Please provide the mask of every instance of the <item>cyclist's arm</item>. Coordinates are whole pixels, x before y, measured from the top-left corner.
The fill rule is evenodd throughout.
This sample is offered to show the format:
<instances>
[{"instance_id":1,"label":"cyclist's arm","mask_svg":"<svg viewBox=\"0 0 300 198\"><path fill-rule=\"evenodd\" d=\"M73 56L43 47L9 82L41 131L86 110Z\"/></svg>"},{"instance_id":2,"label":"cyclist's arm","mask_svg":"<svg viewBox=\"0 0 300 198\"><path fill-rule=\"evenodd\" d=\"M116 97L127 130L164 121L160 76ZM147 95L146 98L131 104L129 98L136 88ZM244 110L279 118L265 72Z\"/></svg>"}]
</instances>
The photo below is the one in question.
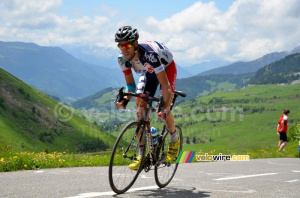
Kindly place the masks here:
<instances>
[{"instance_id":1,"label":"cyclist's arm","mask_svg":"<svg viewBox=\"0 0 300 198\"><path fill-rule=\"evenodd\" d=\"M127 75L125 75L125 79L127 86L131 86L136 84L135 83L134 78L132 73L131 73ZM124 98L128 100L129 100L133 97L131 96L125 96ZM132 92L132 90L128 89L127 88L127 92Z\"/></svg>"}]
</instances>

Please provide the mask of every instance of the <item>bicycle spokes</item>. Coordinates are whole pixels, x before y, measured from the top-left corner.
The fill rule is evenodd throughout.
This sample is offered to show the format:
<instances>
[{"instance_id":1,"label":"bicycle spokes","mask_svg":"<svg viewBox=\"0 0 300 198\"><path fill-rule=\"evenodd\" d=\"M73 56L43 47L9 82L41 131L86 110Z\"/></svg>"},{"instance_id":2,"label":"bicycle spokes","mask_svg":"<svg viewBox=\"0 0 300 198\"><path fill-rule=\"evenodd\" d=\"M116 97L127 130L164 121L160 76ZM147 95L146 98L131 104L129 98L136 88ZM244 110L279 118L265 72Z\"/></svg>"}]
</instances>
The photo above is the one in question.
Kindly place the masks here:
<instances>
[{"instance_id":1,"label":"bicycle spokes","mask_svg":"<svg viewBox=\"0 0 300 198\"><path fill-rule=\"evenodd\" d=\"M132 185L136 179L139 173L141 166L136 169L138 170L133 170L128 167L131 163L134 163L137 158L139 154L140 139L141 135L138 135L137 131L139 131L139 122L133 122L125 127L119 136L115 144L112 154L109 169L109 179L111 187L116 193L123 193L129 189Z\"/></svg>"},{"instance_id":2,"label":"bicycle spokes","mask_svg":"<svg viewBox=\"0 0 300 198\"><path fill-rule=\"evenodd\" d=\"M171 162L166 162L165 159L170 141L170 135L168 134L166 135L162 145L160 149L159 161L155 167L155 180L158 186L162 188L169 184L176 172L178 165L176 162L177 159L182 149L182 133L180 127L176 126L176 128L177 134L179 139L180 137L180 144L177 150L177 153L175 159Z\"/></svg>"}]
</instances>

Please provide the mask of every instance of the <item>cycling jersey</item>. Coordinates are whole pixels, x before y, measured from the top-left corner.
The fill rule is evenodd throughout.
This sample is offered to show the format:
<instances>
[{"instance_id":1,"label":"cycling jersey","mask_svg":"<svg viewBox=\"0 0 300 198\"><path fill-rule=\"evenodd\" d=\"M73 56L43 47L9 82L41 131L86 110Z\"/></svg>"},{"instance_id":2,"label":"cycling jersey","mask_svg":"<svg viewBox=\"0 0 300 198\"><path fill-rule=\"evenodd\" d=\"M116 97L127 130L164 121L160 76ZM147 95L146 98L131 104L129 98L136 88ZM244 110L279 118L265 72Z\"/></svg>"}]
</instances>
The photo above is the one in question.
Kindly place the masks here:
<instances>
[{"instance_id":1,"label":"cycling jersey","mask_svg":"<svg viewBox=\"0 0 300 198\"><path fill-rule=\"evenodd\" d=\"M172 63L173 59L173 55L172 54L167 47L162 44L155 41L144 41L146 42L141 42L138 44L139 52L139 58L138 62L133 60L129 61L123 56L122 51L120 54L118 58L118 62L124 74L127 75L131 73L131 68L133 68L134 69L136 73L141 74L146 72L155 73L159 73Z\"/></svg>"}]
</instances>

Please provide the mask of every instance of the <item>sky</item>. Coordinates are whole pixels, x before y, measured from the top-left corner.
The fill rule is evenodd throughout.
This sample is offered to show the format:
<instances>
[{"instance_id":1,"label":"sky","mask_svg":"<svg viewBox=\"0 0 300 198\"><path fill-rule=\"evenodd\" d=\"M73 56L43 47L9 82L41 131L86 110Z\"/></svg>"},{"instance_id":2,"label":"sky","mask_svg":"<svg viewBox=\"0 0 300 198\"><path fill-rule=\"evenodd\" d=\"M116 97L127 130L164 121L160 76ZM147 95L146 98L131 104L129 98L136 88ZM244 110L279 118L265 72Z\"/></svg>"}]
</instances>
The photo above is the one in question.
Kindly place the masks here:
<instances>
[{"instance_id":1,"label":"sky","mask_svg":"<svg viewBox=\"0 0 300 198\"><path fill-rule=\"evenodd\" d=\"M220 60L232 62L239 61L249 61L259 58L265 54L277 51L288 51L300 45L300 0L204 0L200 1L192 0L161 0L141 1L135 0L129 1L117 0L0 0L0 41L12 41L31 42L44 46L59 46L63 45L86 46L96 46L109 49L117 49L114 39L114 35L118 28L124 25L130 25L139 30L140 40L155 40L163 43L172 51L175 61L182 66L187 66L198 63Z\"/></svg>"}]
</instances>

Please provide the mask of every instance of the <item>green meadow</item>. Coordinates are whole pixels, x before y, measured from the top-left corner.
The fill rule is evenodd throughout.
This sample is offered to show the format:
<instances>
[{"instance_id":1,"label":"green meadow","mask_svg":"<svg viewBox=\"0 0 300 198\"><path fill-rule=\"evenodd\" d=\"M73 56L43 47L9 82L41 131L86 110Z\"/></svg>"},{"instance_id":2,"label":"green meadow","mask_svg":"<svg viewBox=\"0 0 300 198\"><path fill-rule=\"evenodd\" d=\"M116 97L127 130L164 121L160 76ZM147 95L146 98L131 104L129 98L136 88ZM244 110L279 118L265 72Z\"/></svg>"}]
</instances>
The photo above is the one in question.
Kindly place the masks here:
<instances>
[{"instance_id":1,"label":"green meadow","mask_svg":"<svg viewBox=\"0 0 300 198\"><path fill-rule=\"evenodd\" d=\"M295 134L299 134L299 127L294 127L299 125L300 93L300 84L294 85L267 85L251 86L231 92L219 91L206 96L200 97L183 102L179 102L173 110L176 123L182 128L184 141L183 151L195 151L198 155L207 153L211 155L219 155L220 152L224 155L249 155L250 159L259 158L290 157L298 157L298 140L295 140ZM0 146L0 171L10 171L28 169L34 169L60 167L93 166L107 166L109 162L111 146L105 152L93 154L78 154L70 152L55 151L47 152L16 152L6 146ZM277 146L279 138L276 132L278 120L282 114L284 108L290 109L288 138L289 142L283 152L277 152ZM110 143L118 135L126 120L122 125L115 127L115 131L109 131L110 135L101 137L101 134L91 131L85 131L88 135L95 134L100 138L105 139L110 136ZM162 130L163 122L157 118L155 113L151 113L151 125L155 127ZM13 137L14 141L21 140L29 144L32 142L23 140L20 134ZM54 140L63 142L68 140L61 137ZM78 125L84 123L78 119L74 119L73 122L79 122ZM114 112L122 114L126 117L126 112ZM93 127L87 122L88 130ZM69 124L76 126L76 123L69 122ZM13 126L6 129L14 130ZM196 158L192 161L196 162Z\"/></svg>"}]
</instances>

